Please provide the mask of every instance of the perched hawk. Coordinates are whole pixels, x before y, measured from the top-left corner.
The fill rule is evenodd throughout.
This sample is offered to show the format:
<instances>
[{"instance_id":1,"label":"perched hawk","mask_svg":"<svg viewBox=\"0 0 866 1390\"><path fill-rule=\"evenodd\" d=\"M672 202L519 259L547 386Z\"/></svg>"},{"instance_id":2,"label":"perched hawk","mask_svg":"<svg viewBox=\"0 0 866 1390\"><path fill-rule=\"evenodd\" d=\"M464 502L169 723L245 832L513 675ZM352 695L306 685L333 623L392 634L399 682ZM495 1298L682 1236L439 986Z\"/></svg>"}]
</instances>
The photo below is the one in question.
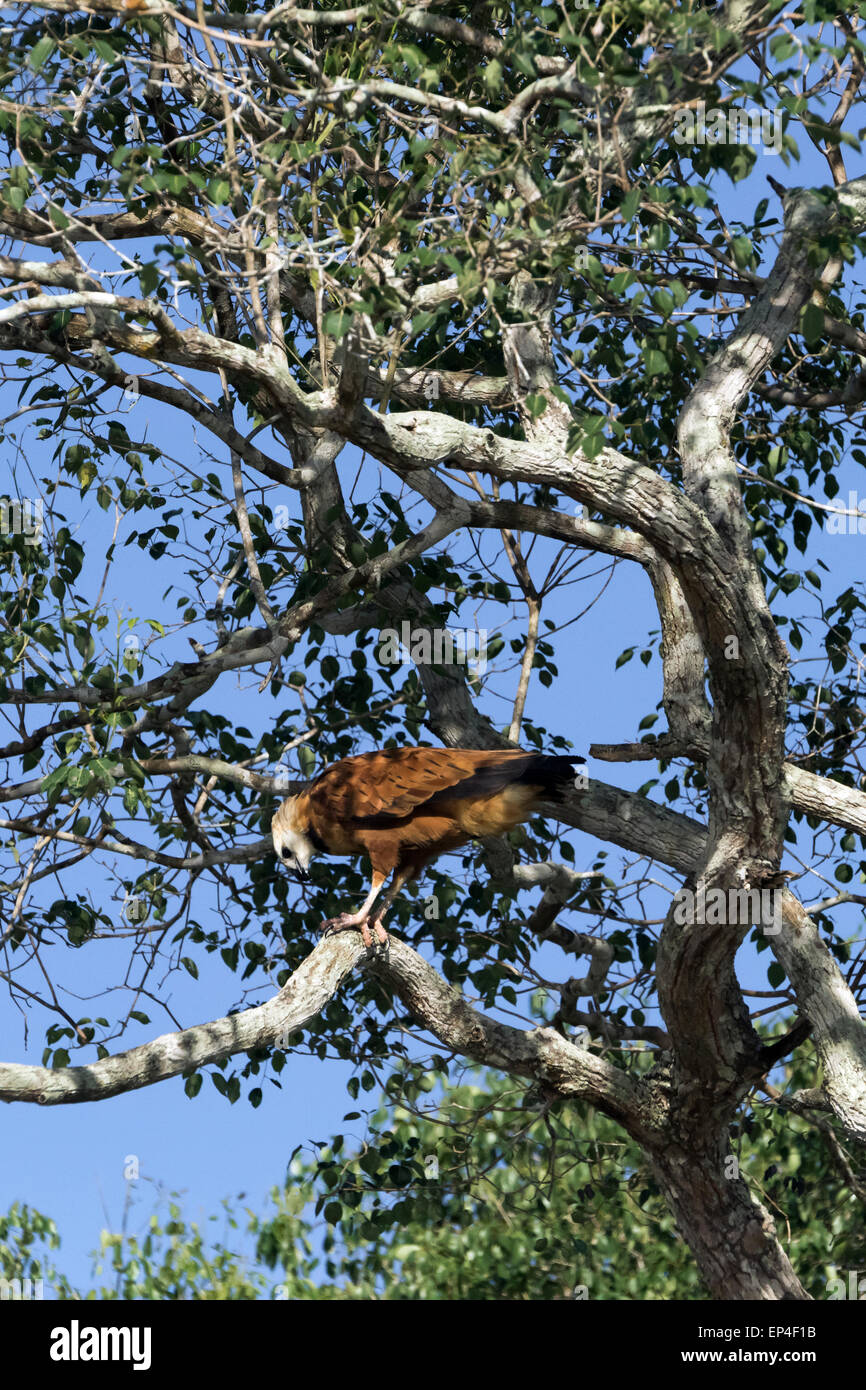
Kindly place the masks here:
<instances>
[{"instance_id":1,"label":"perched hawk","mask_svg":"<svg viewBox=\"0 0 866 1390\"><path fill-rule=\"evenodd\" d=\"M504 833L534 814L540 801L555 799L574 781L574 765L583 761L580 757L551 755L515 750L495 751L407 747L349 757L327 768L303 791L285 801L274 816L271 827L275 851L290 871L304 882L313 853L340 855L367 854L372 867L371 891L360 909L323 922L326 931L360 927L365 946L373 945L372 927L380 944L388 941L381 921L404 884L418 875L431 860L476 838ZM395 874L390 887L373 915L373 905L391 871Z\"/></svg>"}]
</instances>

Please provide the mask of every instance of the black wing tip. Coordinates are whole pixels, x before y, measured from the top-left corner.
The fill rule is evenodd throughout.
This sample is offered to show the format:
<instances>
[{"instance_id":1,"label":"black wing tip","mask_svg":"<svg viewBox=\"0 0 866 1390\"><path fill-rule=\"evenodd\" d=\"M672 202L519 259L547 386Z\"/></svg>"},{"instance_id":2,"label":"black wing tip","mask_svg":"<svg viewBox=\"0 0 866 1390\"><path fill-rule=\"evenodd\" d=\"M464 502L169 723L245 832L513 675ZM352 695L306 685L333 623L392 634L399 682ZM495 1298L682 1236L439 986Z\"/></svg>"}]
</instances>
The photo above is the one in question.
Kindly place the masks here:
<instances>
[{"instance_id":1,"label":"black wing tip","mask_svg":"<svg viewBox=\"0 0 866 1390\"><path fill-rule=\"evenodd\" d=\"M583 754L556 754L538 753L535 757L535 761L538 766L558 767L565 766L584 765L587 761L587 756Z\"/></svg>"},{"instance_id":2,"label":"black wing tip","mask_svg":"<svg viewBox=\"0 0 866 1390\"><path fill-rule=\"evenodd\" d=\"M519 780L532 783L541 787L550 799L558 800L575 785L576 768L586 768L586 756L579 754L538 754L529 765Z\"/></svg>"}]
</instances>

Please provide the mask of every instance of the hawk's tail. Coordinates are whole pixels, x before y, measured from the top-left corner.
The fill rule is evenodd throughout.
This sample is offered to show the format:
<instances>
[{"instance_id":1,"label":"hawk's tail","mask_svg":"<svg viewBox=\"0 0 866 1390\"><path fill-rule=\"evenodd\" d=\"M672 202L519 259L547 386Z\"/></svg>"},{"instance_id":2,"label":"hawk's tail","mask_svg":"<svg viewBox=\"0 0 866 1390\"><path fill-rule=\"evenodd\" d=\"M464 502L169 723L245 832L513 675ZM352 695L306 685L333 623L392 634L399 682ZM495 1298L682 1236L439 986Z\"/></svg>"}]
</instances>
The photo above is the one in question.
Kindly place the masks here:
<instances>
[{"instance_id":1,"label":"hawk's tail","mask_svg":"<svg viewBox=\"0 0 866 1390\"><path fill-rule=\"evenodd\" d=\"M576 786L579 773L583 771L585 766L585 758L581 755L560 755L536 754L521 774L518 781L541 787L543 796L548 800L560 801Z\"/></svg>"}]
</instances>

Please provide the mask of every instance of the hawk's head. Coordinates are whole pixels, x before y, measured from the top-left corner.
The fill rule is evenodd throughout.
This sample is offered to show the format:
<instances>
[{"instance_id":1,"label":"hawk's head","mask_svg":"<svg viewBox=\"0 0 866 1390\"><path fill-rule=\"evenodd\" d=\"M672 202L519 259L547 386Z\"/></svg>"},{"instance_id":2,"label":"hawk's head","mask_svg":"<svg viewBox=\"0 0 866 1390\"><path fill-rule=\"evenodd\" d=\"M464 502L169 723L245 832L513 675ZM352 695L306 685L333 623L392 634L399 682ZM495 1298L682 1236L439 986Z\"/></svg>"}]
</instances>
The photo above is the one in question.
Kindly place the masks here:
<instances>
[{"instance_id":1,"label":"hawk's head","mask_svg":"<svg viewBox=\"0 0 866 1390\"><path fill-rule=\"evenodd\" d=\"M299 812L297 795L288 798L279 808L272 821L271 830L275 852L290 872L302 882L309 881L308 867L316 848L309 832L309 824Z\"/></svg>"}]
</instances>

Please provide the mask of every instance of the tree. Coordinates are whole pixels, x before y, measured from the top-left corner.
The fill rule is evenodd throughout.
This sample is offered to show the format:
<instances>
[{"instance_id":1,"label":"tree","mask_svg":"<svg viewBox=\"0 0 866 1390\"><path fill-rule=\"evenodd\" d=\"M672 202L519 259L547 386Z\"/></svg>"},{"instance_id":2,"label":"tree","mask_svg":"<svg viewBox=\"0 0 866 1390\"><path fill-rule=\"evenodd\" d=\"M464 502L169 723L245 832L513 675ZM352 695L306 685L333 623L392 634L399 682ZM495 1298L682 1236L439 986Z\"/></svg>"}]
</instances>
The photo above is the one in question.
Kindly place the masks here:
<instances>
[{"instance_id":1,"label":"tree","mask_svg":"<svg viewBox=\"0 0 866 1390\"><path fill-rule=\"evenodd\" d=\"M62 1240L53 1221L17 1204L0 1223L0 1268L15 1291L52 1290L59 1299L231 1300L640 1300L701 1299L707 1296L686 1245L674 1237L673 1220L640 1148L616 1123L584 1104L566 1107L527 1102L523 1087L497 1073L468 1075L457 1080L396 1070L379 1107L365 1117L361 1138L342 1135L291 1157L285 1182L260 1213L224 1200L222 1212L202 1225L186 1218L179 1194L160 1194L147 1217L131 1188L120 1229L101 1232L90 1288L74 1288L54 1264ZM851 1298L850 1271L863 1268L863 1232L857 1216L862 1195L828 1123L782 1111L767 1101L744 1108L731 1135L739 1163L773 1210L784 1212L792 1227L791 1250L805 1287L817 1298ZM786 1085L803 1086L815 1066L809 1047L786 1070ZM352 1111L343 1118L356 1136L362 1116Z\"/></svg>"},{"instance_id":2,"label":"tree","mask_svg":"<svg viewBox=\"0 0 866 1390\"><path fill-rule=\"evenodd\" d=\"M742 1175L730 1142L740 1109L762 1087L784 1120L794 1111L827 1128L844 1159L866 1128L866 1038L858 1009L862 972L842 910L864 899L844 886L866 871L866 788L860 767L863 586L824 599L816 522L863 529L863 508L838 506L839 474L865 461L849 437L866 394L866 334L855 269L866 213L866 179L848 179L843 155L864 67L858 19L832 4L792 17L773 4L513 8L504 4L210 11L104 1L37 0L0 34L4 81L0 120L12 161L0 193L5 288L0 350L55 472L5 504L3 543L15 573L4 599L3 692L16 735L1 751L18 771L2 793L12 908L2 934L10 998L48 1011L45 1066L0 1066L0 1097L50 1104L99 1099L183 1073L194 1097L206 1067L232 1102L248 1080L253 1104L299 1044L360 1061L355 1093L389 1060L421 1066L407 1019L445 1052L527 1081L545 1105L592 1106L638 1145L714 1298L806 1298L759 1190ZM467 892L439 868L429 898L405 903L397 919L409 941L431 941L438 969L400 939L363 971L355 934L311 946L315 924L359 892L357 868L321 863L301 908L270 855L269 816L300 772L367 747L429 739L470 747L571 745L527 716L532 678L550 686L573 566L597 553L647 574L658 607L664 731L589 750L597 760L657 762L659 773L636 792L583 776L559 817L643 865L623 885L601 849L589 870L576 870L573 845L546 821L481 850ZM125 891L135 1006L115 1019L74 1017L62 1003L41 953L46 942L95 953L117 924L92 891L96 864ZM158 992L158 967L188 971L216 953L258 991L279 986L265 1002L117 1054L107 1046ZM163 564L169 587L144 636L108 613L102 568L91 576L76 530L94 500L114 523L105 563L118 563L120 539ZM720 195L759 173L768 147L795 163L797 126L831 172L831 186L738 192L745 216L727 216ZM734 958L746 937L771 954L771 1006L793 1010L787 1032L769 1032L750 1012ZM259 735L218 711L231 671L274 700ZM505 728L487 674L514 612L524 616ZM844 885L811 904L786 885L785 842ZM806 1087L779 1087L779 1066L810 1039L817 1060ZM661 869L670 875L658 932L641 896ZM168 419L193 432L200 463L174 458ZM541 943L562 948L558 979L539 973ZM538 1027L502 1020L530 992ZM396 635L410 646L411 667L382 658ZM157 403L163 438L151 439L141 404ZM471 644L479 613L492 640Z\"/></svg>"}]
</instances>

